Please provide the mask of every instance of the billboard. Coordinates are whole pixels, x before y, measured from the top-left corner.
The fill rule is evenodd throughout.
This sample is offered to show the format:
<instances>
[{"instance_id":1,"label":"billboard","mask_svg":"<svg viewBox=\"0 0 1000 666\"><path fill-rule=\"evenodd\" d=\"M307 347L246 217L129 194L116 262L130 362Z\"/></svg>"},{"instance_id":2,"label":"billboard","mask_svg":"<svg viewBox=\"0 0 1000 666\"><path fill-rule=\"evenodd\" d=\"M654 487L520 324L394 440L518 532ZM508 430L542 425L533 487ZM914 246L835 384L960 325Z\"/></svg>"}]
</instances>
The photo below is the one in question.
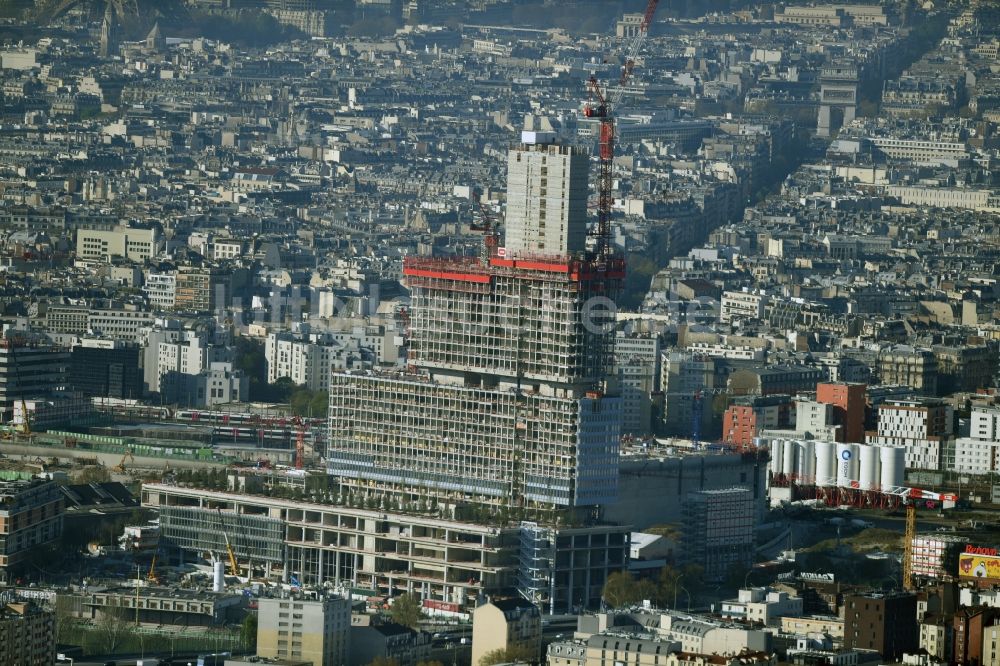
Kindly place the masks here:
<instances>
[{"instance_id":1,"label":"billboard","mask_svg":"<svg viewBox=\"0 0 1000 666\"><path fill-rule=\"evenodd\" d=\"M958 577L968 579L980 579L990 581L1000 581L1000 556L996 549L971 546L966 546L965 550L959 554L958 562L959 568Z\"/></svg>"}]
</instances>

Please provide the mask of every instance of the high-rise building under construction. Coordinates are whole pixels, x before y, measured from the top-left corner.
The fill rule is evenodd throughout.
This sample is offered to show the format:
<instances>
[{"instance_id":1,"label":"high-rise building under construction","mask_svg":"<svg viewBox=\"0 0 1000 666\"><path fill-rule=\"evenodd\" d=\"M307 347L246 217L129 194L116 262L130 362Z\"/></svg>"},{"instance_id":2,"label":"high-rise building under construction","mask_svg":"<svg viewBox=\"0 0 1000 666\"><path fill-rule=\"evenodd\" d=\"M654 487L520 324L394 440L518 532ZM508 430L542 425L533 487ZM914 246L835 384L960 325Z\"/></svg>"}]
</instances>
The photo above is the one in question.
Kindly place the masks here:
<instances>
[{"instance_id":1,"label":"high-rise building under construction","mask_svg":"<svg viewBox=\"0 0 1000 666\"><path fill-rule=\"evenodd\" d=\"M550 135L533 135L509 154L507 244L493 249L488 257L408 258L403 271L412 296L409 311L410 356L408 373L346 373L334 375L330 390L331 436L327 465L344 490L403 503L430 499L448 510L476 504L494 510L527 509L541 513L567 510L579 516L614 500L617 490L621 401L613 384L614 302L624 276L624 262L616 256L595 259L586 252L587 156L578 150L552 142Z\"/></svg>"}]
</instances>

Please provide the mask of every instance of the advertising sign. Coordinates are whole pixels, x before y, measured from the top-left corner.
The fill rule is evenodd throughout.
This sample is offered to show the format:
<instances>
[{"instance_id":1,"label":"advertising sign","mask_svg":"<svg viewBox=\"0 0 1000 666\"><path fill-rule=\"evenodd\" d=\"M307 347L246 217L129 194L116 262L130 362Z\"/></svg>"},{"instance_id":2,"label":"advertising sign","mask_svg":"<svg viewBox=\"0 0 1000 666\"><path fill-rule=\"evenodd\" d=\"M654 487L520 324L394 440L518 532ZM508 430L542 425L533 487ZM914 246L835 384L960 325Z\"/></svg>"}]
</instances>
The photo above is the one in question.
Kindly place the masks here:
<instances>
[{"instance_id":1,"label":"advertising sign","mask_svg":"<svg viewBox=\"0 0 1000 666\"><path fill-rule=\"evenodd\" d=\"M995 549L970 546L966 546L966 550L960 553L958 562L959 566L958 574L960 578L991 580L1000 581L1000 556Z\"/></svg>"}]
</instances>

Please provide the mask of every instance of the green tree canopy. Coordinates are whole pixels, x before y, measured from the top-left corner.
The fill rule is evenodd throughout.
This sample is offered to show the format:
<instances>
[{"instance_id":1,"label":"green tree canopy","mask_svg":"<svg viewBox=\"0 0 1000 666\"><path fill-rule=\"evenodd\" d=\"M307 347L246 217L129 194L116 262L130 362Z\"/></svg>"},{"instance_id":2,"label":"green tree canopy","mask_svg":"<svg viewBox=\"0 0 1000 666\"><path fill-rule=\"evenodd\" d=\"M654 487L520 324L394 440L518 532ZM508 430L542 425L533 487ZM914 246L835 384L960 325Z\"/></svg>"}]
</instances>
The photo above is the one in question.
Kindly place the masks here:
<instances>
[{"instance_id":1,"label":"green tree canopy","mask_svg":"<svg viewBox=\"0 0 1000 666\"><path fill-rule=\"evenodd\" d=\"M390 608L390 615L393 621L401 625L411 628L416 628L423 617L423 612L419 601L413 596L409 594L403 594L395 599Z\"/></svg>"}]
</instances>

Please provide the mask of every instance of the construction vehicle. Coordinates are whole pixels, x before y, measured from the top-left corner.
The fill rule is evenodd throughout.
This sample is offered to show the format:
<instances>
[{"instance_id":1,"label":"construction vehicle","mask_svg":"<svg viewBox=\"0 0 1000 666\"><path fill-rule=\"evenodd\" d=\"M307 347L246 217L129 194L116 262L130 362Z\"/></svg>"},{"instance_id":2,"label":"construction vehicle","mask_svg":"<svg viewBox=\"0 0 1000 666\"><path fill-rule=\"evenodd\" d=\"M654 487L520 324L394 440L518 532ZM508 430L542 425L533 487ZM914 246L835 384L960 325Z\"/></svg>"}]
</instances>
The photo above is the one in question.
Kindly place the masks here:
<instances>
[{"instance_id":1,"label":"construction vehicle","mask_svg":"<svg viewBox=\"0 0 1000 666\"><path fill-rule=\"evenodd\" d=\"M631 77L636 57L645 39L659 0L649 0L639 29L631 44L627 55L623 64L617 87L608 94L603 91L594 74L588 79L588 88L594 101L584 107L584 117L600 119L599 142L599 171L597 212L599 217L596 232L596 254L599 259L609 258L612 254L611 214L613 201L613 165L615 149L615 124L614 109L622 99L625 87Z\"/></svg>"},{"instance_id":2,"label":"construction vehicle","mask_svg":"<svg viewBox=\"0 0 1000 666\"><path fill-rule=\"evenodd\" d=\"M133 464L135 463L135 459L133 454L130 449L123 455L121 460L118 465L112 468L112 471L119 473L125 473L127 469L126 466L126 462Z\"/></svg>"}]
</instances>

